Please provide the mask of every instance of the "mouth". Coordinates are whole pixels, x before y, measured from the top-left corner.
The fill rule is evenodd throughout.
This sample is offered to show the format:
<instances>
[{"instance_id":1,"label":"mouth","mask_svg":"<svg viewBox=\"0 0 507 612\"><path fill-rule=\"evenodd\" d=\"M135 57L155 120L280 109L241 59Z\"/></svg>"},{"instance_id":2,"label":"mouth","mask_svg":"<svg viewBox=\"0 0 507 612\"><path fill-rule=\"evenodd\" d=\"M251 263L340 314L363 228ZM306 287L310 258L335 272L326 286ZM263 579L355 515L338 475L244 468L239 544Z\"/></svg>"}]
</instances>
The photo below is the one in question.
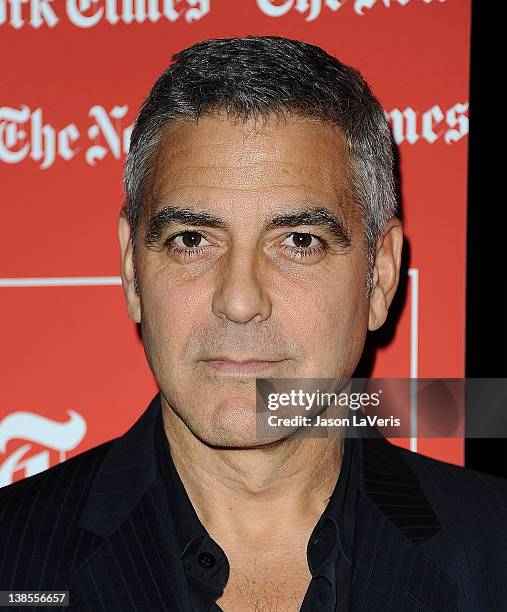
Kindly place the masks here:
<instances>
[{"instance_id":1,"label":"mouth","mask_svg":"<svg viewBox=\"0 0 507 612\"><path fill-rule=\"evenodd\" d=\"M224 357L215 357L201 360L205 365L216 372L233 375L246 375L259 374L268 371L286 360L285 359L277 360L267 360L256 358L249 358L242 360L235 360Z\"/></svg>"}]
</instances>

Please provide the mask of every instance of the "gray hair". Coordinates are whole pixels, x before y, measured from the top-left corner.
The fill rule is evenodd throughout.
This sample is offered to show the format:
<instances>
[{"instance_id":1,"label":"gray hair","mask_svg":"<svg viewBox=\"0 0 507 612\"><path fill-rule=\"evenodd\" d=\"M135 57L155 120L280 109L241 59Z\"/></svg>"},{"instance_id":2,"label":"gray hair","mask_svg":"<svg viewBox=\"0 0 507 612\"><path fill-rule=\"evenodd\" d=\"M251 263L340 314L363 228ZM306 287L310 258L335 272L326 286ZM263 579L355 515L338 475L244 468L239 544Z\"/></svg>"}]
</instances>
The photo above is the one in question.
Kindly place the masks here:
<instances>
[{"instance_id":1,"label":"gray hair","mask_svg":"<svg viewBox=\"0 0 507 612\"><path fill-rule=\"evenodd\" d=\"M125 202L122 211L130 223L132 247L135 254L137 237L143 201L149 196L152 178L152 165L164 128L172 121L194 119L224 109L229 116L244 119L289 113L330 123L339 127L345 136L351 162L350 192L353 199L359 205L363 219L363 232L369 272L366 291L369 296L372 289L372 274L377 242L388 220L397 214L397 184L394 171L394 147L390 128L384 111L358 70L344 64L315 45L280 37L261 36L255 37L204 40L174 55L170 66L161 74L141 107L132 132L130 146L124 169Z\"/></svg>"}]
</instances>

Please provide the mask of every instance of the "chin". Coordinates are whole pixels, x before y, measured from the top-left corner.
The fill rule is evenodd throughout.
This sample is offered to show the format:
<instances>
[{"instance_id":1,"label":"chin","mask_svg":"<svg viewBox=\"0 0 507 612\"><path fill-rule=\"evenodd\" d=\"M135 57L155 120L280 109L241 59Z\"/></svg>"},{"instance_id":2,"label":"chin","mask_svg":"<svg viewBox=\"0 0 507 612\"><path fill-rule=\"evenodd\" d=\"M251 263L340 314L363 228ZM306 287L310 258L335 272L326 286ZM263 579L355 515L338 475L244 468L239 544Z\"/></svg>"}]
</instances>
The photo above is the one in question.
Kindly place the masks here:
<instances>
[{"instance_id":1,"label":"chin","mask_svg":"<svg viewBox=\"0 0 507 612\"><path fill-rule=\"evenodd\" d=\"M250 448L264 445L273 441L271 440L257 438L256 421L256 404L233 404L229 401L213 407L205 421L198 419L192 419L193 422L189 424L195 435L208 445L231 448L246 447Z\"/></svg>"}]
</instances>

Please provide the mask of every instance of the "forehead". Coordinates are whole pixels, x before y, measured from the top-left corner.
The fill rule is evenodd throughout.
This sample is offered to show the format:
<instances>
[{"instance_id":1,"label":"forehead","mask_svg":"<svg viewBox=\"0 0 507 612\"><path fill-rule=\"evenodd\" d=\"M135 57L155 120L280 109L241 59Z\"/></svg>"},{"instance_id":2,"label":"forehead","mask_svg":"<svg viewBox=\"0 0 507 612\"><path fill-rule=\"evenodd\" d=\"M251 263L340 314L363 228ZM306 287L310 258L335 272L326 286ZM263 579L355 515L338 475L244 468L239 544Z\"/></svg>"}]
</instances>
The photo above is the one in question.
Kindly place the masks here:
<instances>
[{"instance_id":1,"label":"forehead","mask_svg":"<svg viewBox=\"0 0 507 612\"><path fill-rule=\"evenodd\" d=\"M216 199L223 203L229 197L239 200L253 196L270 200L272 204L295 200L316 201L329 204L338 203L343 206L348 194L349 176L349 156L345 139L340 129L328 123L299 117L234 120L221 113L198 119L173 122L166 127L160 141L152 169L152 184L151 213L161 207L165 200L177 198L180 203L210 202Z\"/></svg>"}]
</instances>

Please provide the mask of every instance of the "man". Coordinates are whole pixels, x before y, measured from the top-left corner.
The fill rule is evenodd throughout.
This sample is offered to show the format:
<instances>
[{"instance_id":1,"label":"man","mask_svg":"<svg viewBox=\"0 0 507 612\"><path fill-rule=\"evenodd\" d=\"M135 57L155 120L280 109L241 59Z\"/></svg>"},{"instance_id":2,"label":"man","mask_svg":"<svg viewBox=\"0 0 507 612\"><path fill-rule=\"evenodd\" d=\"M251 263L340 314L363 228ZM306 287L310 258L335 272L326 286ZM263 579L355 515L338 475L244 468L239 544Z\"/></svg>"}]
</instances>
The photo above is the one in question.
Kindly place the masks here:
<instances>
[{"instance_id":1,"label":"man","mask_svg":"<svg viewBox=\"0 0 507 612\"><path fill-rule=\"evenodd\" d=\"M270 440L257 437L255 378L348 379L357 368L367 333L383 325L398 284L403 231L397 214L390 133L382 108L358 72L311 45L275 36L203 41L177 54L151 91L138 116L125 169L126 202L119 219L122 279L129 316L140 325L147 359L161 389L141 418L125 435L0 491L1 590L70 590L70 608L84 610L244 611L248 610L489 611L507 609L507 481L412 453L393 445L380 436L364 437L280 435Z\"/></svg>"}]
</instances>

